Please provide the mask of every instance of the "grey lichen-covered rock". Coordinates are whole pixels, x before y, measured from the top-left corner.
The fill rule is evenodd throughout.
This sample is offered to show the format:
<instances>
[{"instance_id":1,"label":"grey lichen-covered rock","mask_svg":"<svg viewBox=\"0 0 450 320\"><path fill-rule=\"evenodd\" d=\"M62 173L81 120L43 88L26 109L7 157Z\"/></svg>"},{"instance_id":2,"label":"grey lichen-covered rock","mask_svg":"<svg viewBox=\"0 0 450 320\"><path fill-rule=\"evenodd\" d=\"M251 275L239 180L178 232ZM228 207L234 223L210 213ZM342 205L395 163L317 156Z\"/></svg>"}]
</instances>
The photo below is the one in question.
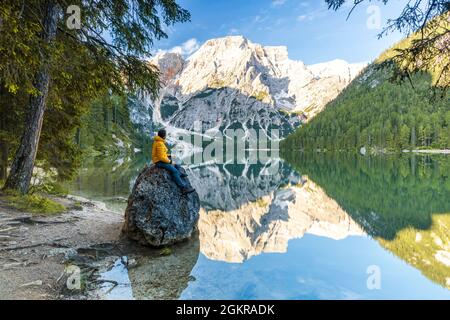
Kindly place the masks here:
<instances>
[{"instance_id":1,"label":"grey lichen-covered rock","mask_svg":"<svg viewBox=\"0 0 450 320\"><path fill-rule=\"evenodd\" d=\"M125 214L125 220L123 231L128 237L145 245L158 246L170 245L184 240L190 237L197 228L197 224L199 217L200 201L197 192L186 194L182 194L179 188L173 181L168 171L154 166L146 166L139 175L136 181L131 194L128 200L128 205ZM184 181L191 185L188 179L184 177Z\"/></svg>"}]
</instances>

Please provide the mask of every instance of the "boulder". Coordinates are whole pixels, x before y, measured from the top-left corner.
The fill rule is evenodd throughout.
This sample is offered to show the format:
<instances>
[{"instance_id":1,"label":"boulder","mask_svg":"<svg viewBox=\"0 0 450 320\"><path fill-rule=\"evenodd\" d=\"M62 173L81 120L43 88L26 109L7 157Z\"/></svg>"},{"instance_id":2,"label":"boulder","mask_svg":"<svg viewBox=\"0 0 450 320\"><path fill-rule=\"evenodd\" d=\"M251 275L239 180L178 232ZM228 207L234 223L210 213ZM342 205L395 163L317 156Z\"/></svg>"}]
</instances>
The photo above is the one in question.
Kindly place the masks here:
<instances>
[{"instance_id":1,"label":"boulder","mask_svg":"<svg viewBox=\"0 0 450 320\"><path fill-rule=\"evenodd\" d=\"M123 227L123 231L128 237L145 245L158 246L171 245L189 238L197 228L199 216L200 202L197 192L193 192L189 194L182 194L181 191L172 179L168 171L151 165L153 166L145 166L139 175L135 183L131 194L128 200L128 205L125 212L125 222ZM190 185L188 178L183 178L184 181Z\"/></svg>"}]
</instances>

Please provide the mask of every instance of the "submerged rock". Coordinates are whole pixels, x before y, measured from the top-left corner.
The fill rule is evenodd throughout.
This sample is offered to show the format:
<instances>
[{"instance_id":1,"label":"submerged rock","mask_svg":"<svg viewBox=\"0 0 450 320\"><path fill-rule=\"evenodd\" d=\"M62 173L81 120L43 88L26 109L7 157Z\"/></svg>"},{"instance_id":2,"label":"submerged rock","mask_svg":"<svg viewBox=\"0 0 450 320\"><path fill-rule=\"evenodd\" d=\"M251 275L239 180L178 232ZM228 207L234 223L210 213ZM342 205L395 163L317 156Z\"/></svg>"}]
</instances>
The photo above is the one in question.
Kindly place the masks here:
<instances>
[{"instance_id":1,"label":"submerged rock","mask_svg":"<svg viewBox=\"0 0 450 320\"><path fill-rule=\"evenodd\" d=\"M191 237L192 233L197 229L197 224L199 217L200 202L197 192L186 194L182 194L180 190L173 181L168 171L157 167L153 166L147 166L142 170L137 179L128 200L128 205L125 212L125 222L123 227L123 231L128 237L145 245L158 246L170 245L184 240ZM190 185L189 179L185 178L183 180Z\"/></svg>"}]
</instances>

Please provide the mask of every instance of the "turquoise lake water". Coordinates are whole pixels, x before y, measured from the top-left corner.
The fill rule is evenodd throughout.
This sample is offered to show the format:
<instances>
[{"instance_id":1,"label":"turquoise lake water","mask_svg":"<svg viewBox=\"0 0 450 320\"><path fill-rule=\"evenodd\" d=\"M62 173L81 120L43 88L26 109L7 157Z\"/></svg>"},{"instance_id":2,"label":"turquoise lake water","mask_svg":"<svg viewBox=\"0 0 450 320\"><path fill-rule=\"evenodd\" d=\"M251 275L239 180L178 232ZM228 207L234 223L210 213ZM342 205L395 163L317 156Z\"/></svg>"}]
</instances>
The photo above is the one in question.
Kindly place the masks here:
<instances>
[{"instance_id":1,"label":"turquoise lake water","mask_svg":"<svg viewBox=\"0 0 450 320\"><path fill-rule=\"evenodd\" d=\"M184 284L179 299L450 299L450 156L416 155L364 157L358 155L306 154L294 153L285 155L286 160L273 159L279 163L276 172L265 176L263 165L200 165L188 167L190 181L198 191L202 204L199 226L199 249L197 261L192 262L189 282ZM78 177L70 185L70 193L105 202L108 208L122 214L126 204L126 200L136 177L143 165L149 161L148 157L143 156L133 159L114 161L94 159L86 161Z\"/></svg>"}]
</instances>

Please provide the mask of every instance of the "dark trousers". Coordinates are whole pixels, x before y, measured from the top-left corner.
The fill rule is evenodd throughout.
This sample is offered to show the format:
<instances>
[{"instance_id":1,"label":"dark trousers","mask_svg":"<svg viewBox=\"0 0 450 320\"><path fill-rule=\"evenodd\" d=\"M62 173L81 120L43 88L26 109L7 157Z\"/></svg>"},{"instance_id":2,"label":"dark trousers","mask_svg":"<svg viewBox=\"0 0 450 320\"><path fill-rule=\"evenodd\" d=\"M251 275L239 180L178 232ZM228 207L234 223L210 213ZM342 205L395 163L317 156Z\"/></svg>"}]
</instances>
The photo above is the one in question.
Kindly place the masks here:
<instances>
[{"instance_id":1,"label":"dark trousers","mask_svg":"<svg viewBox=\"0 0 450 320\"><path fill-rule=\"evenodd\" d=\"M180 175L180 171L181 167L179 165L175 164L170 164L162 162L158 162L154 165L156 165L156 167L165 169L169 171L171 175L172 178L177 185L178 187L182 189L187 187L187 186L182 180Z\"/></svg>"}]
</instances>

